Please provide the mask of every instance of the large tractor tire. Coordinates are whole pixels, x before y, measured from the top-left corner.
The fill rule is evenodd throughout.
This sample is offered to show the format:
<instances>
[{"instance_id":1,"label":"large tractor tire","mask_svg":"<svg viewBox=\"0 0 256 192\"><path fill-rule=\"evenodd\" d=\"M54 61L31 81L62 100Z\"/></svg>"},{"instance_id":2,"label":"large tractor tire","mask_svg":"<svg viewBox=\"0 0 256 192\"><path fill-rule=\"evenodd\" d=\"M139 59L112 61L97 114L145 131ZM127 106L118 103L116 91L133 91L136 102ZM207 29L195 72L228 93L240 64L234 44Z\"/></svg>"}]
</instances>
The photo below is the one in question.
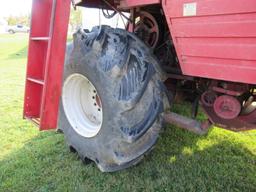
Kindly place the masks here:
<instances>
[{"instance_id":1,"label":"large tractor tire","mask_svg":"<svg viewBox=\"0 0 256 192\"><path fill-rule=\"evenodd\" d=\"M162 115L166 105L166 93L165 88L162 83L165 77L158 65L149 48L134 35L126 31L119 29L115 29L105 26L95 27L89 34L81 30L74 34L74 40L72 45L68 47L67 51L64 74L61 104L60 104L58 128L63 130L68 146L72 149L76 151L82 160L89 159L95 162L101 171L110 172L123 169L138 163L142 158L145 153L149 151L155 143L162 125Z\"/></svg>"}]
</instances>

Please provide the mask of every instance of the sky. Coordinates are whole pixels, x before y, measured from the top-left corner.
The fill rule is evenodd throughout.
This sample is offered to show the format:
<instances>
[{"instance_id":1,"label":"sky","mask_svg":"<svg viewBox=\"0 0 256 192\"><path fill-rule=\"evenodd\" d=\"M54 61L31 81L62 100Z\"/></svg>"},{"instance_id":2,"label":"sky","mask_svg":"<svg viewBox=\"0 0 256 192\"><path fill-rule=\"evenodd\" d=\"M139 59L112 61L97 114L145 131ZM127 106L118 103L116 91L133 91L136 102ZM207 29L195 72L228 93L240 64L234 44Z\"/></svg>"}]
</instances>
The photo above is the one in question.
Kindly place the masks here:
<instances>
[{"instance_id":1,"label":"sky","mask_svg":"<svg viewBox=\"0 0 256 192\"><path fill-rule=\"evenodd\" d=\"M32 0L0 0L0 17L7 17L11 15L13 16L26 15L30 13L32 4Z\"/></svg>"}]
</instances>

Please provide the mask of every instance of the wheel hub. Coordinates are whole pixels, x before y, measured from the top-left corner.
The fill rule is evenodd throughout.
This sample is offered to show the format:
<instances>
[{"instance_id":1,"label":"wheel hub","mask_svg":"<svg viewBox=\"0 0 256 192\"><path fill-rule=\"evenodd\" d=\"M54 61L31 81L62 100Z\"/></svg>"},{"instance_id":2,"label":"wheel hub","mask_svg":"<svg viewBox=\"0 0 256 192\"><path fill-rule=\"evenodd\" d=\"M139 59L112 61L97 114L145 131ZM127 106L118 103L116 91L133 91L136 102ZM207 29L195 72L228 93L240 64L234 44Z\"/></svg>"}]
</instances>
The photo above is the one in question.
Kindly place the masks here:
<instances>
[{"instance_id":1,"label":"wheel hub","mask_svg":"<svg viewBox=\"0 0 256 192\"><path fill-rule=\"evenodd\" d=\"M241 105L239 101L234 97L226 95L223 95L219 97L215 100L213 107L216 114L220 117L224 119L232 119L237 118L241 111Z\"/></svg>"},{"instance_id":2,"label":"wheel hub","mask_svg":"<svg viewBox=\"0 0 256 192\"><path fill-rule=\"evenodd\" d=\"M71 125L76 132L80 135L84 137L94 137L99 132L101 128L103 115L101 99L94 85L84 76L80 74L76 73L69 76L64 82L62 98L63 106L65 113Z\"/></svg>"}]
</instances>

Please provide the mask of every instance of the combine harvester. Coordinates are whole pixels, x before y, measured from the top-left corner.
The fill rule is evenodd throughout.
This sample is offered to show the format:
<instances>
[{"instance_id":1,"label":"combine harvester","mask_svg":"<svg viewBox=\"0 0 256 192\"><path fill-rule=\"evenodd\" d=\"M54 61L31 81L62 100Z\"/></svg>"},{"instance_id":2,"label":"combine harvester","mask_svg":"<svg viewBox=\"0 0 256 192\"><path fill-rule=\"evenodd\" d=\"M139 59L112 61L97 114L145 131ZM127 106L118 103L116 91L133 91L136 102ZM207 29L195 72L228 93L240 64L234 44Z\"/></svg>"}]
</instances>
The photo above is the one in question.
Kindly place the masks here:
<instances>
[{"instance_id":1,"label":"combine harvester","mask_svg":"<svg viewBox=\"0 0 256 192\"><path fill-rule=\"evenodd\" d=\"M82 160L90 159L96 163L100 170L108 172L120 170L131 166L139 162L145 153L149 152L156 141L164 121L199 134L207 133L208 129L212 124L233 131L244 131L256 128L256 0L250 0L100 0L73 1L73 6L80 6L102 9L104 16L110 19L117 14L121 16L125 23L126 30L120 29L114 29L107 26L96 26L90 32L81 29L74 34L73 43L66 47L66 42L71 0L33 0L32 14L24 104L24 118L31 120L39 126L40 130L58 129L63 131L68 145L70 149L77 152ZM192 119L175 113L167 112L173 102L177 92L183 92L183 98L191 101L192 109ZM199 122L195 119L199 104L209 119L204 122Z\"/></svg>"}]
</instances>

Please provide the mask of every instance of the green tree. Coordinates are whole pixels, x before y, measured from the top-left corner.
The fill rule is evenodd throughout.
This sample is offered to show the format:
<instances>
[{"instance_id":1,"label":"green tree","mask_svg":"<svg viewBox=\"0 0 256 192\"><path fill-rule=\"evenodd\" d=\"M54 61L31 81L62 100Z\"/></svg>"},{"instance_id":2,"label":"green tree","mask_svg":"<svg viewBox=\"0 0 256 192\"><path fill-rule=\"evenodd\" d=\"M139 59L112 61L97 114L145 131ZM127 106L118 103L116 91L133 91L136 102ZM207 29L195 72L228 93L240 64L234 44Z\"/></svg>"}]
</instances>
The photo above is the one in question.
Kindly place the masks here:
<instances>
[{"instance_id":1,"label":"green tree","mask_svg":"<svg viewBox=\"0 0 256 192\"><path fill-rule=\"evenodd\" d=\"M8 23L8 25L12 25L21 24L28 26L30 25L30 15L22 15L18 16L10 16L6 18Z\"/></svg>"}]
</instances>

